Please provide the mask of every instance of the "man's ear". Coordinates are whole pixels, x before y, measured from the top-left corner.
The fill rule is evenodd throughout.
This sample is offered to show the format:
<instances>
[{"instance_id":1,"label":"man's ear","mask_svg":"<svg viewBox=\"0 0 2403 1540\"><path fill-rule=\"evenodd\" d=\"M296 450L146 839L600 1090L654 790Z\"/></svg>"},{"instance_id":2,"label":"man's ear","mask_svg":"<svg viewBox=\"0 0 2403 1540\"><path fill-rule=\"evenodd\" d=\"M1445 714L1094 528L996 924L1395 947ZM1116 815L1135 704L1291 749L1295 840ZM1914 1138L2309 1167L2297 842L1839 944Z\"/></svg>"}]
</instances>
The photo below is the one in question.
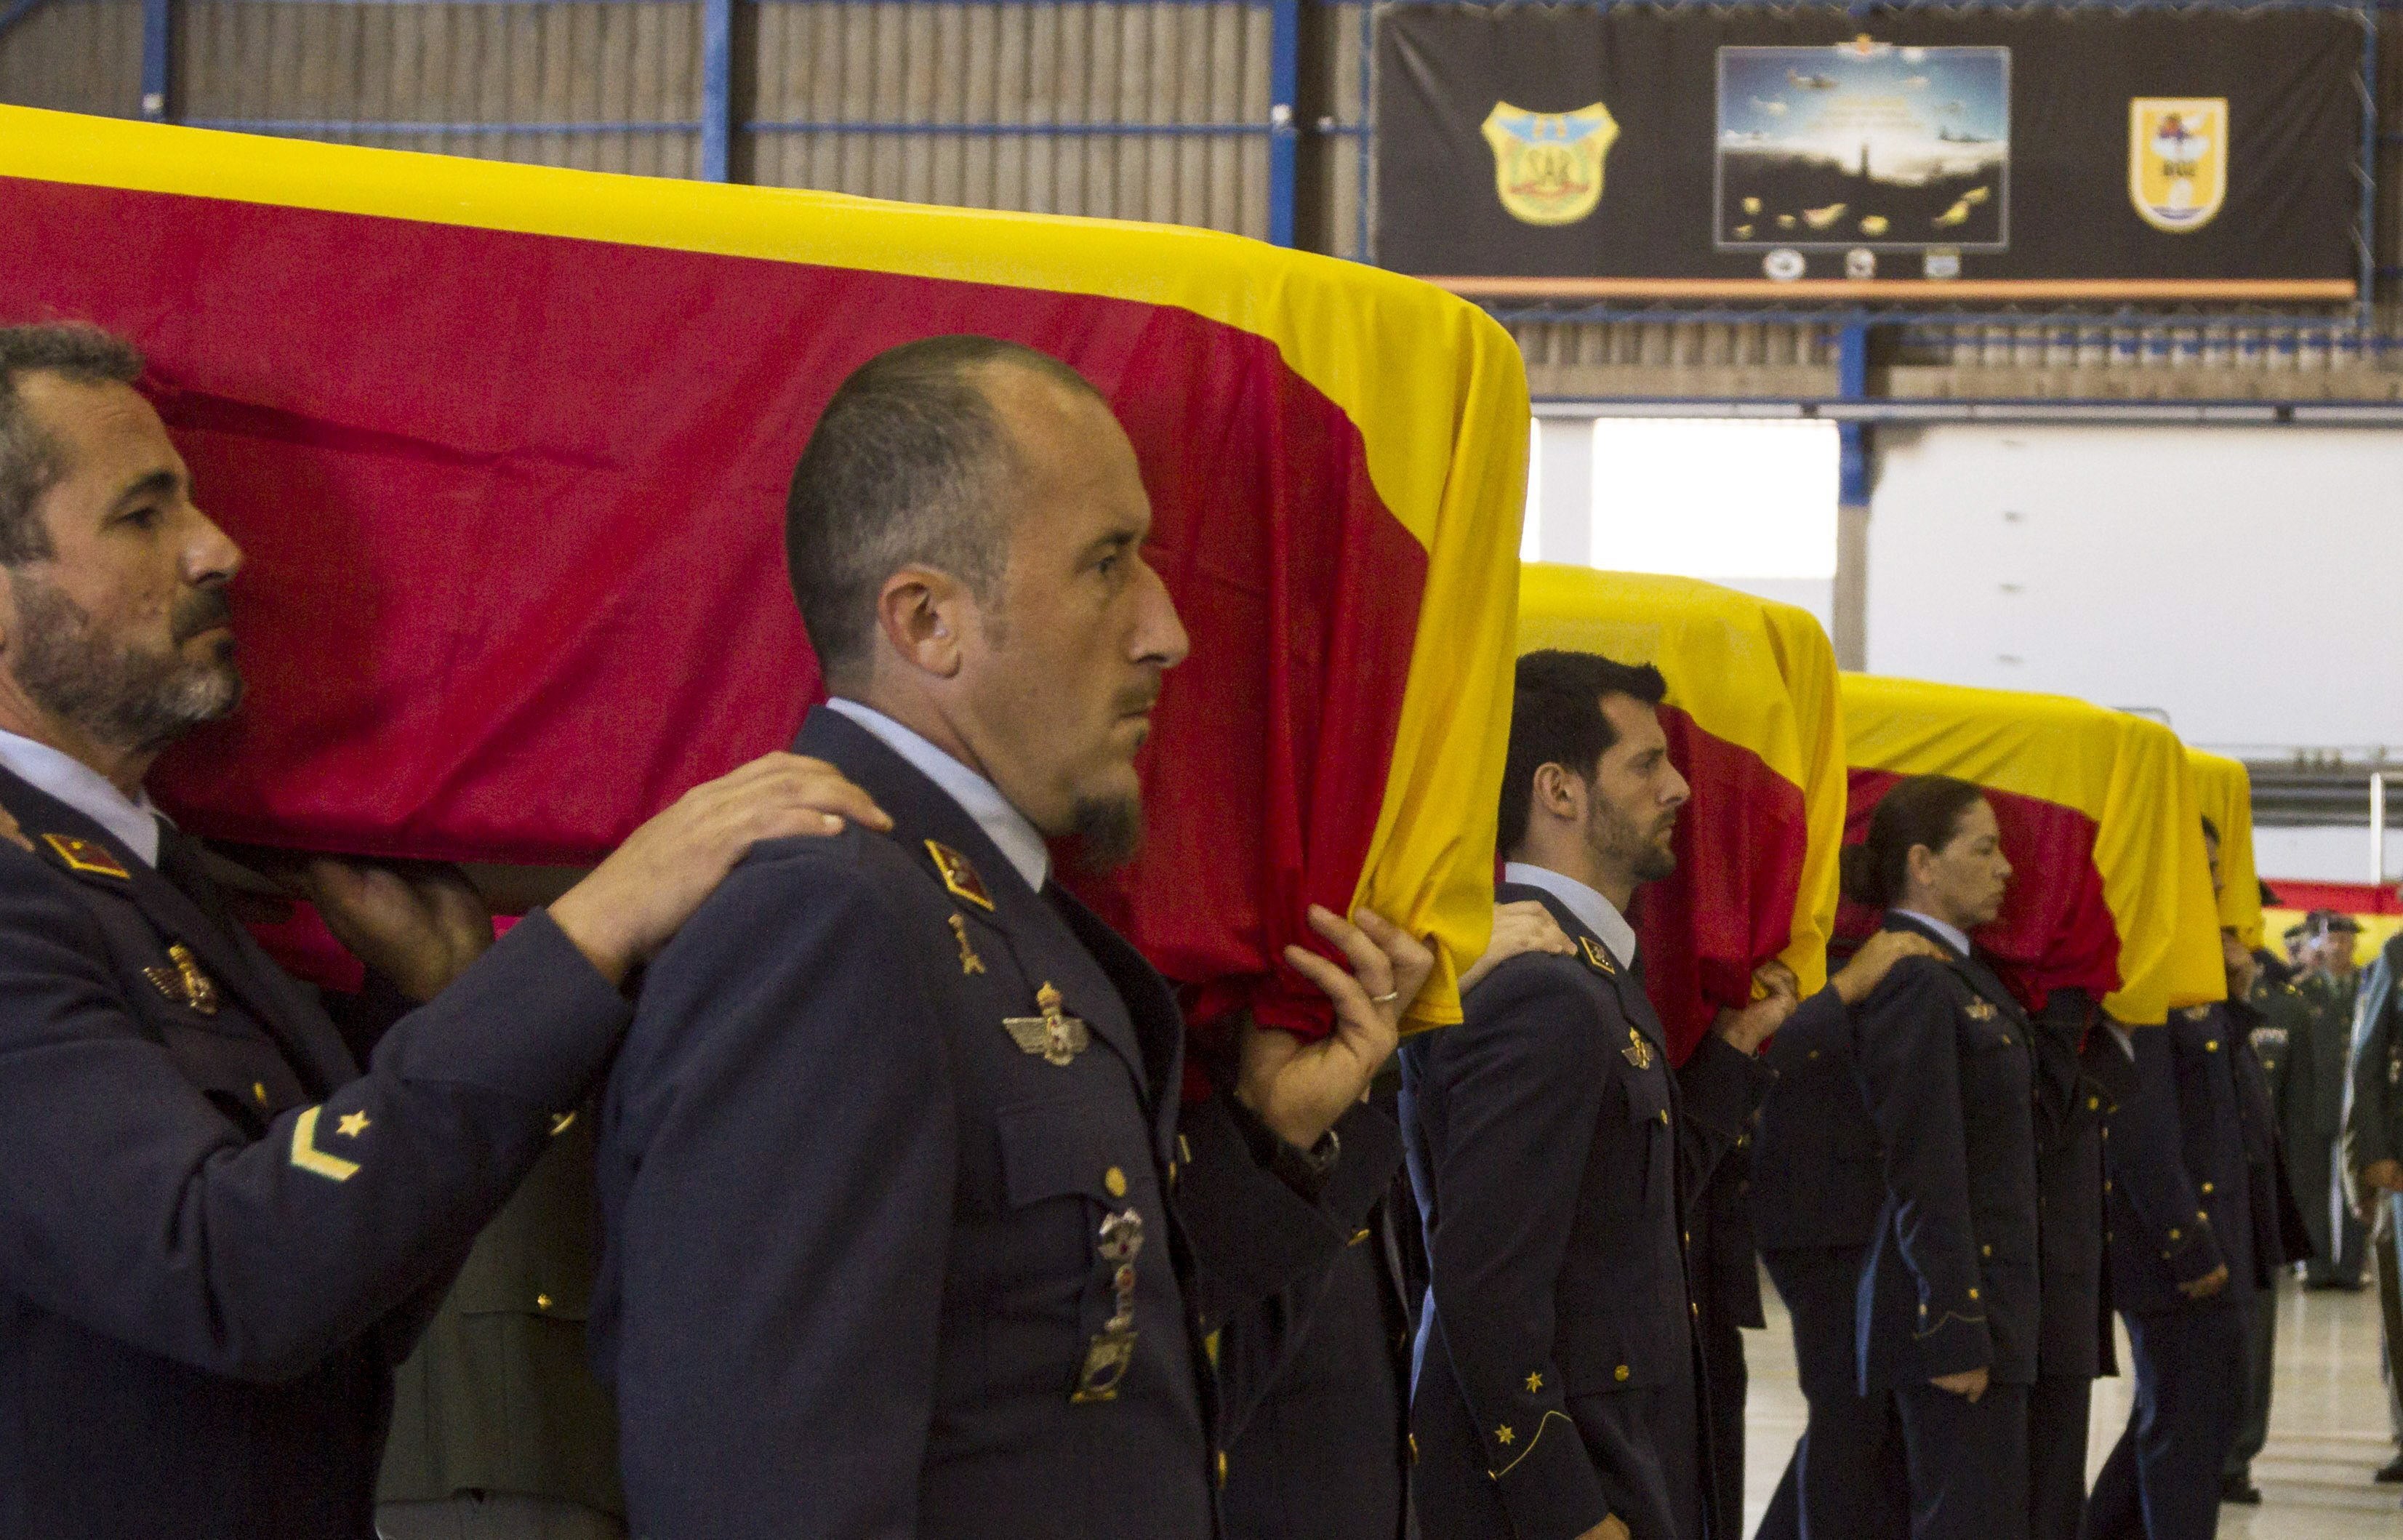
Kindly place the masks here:
<instances>
[{"instance_id":1,"label":"man's ear","mask_svg":"<svg viewBox=\"0 0 2403 1540\"><path fill-rule=\"evenodd\" d=\"M878 622L885 642L902 662L925 673L946 679L955 677L965 661L963 640L973 621L974 601L965 585L949 575L931 568L913 566L901 568L887 578L878 595Z\"/></svg>"},{"instance_id":2,"label":"man's ear","mask_svg":"<svg viewBox=\"0 0 2403 1540\"><path fill-rule=\"evenodd\" d=\"M1582 787L1563 767L1555 762L1547 762L1537 767L1533 775L1534 806L1553 817L1573 821L1579 817Z\"/></svg>"}]
</instances>

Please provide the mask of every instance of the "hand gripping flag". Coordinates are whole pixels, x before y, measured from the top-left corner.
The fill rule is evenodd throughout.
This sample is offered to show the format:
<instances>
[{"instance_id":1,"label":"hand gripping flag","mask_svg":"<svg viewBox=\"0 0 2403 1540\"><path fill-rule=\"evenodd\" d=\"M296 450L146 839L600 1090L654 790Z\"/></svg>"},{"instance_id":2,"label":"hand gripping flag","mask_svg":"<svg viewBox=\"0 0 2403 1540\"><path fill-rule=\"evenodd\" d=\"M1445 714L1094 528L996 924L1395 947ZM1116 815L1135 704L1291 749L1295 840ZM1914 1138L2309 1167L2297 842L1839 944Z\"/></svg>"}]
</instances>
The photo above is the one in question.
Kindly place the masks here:
<instances>
[{"instance_id":1,"label":"hand gripping flag","mask_svg":"<svg viewBox=\"0 0 2403 1540\"><path fill-rule=\"evenodd\" d=\"M1653 663L1669 686L1661 715L1674 762L1693 788L1674 838L1677 872L1643 889L1633 907L1648 990L1668 1031L1672 1056L1682 1062L1722 1008L1739 1008L1751 999L1753 970L1774 958L1785 962L1807 994L1822 987L1837 904L1837 868L1844 825L1845 783L1835 658L1825 631L1808 612L1696 580L1533 564L1522 569L1519 651L1553 647L1597 653L1625 663Z\"/></svg>"},{"instance_id":2,"label":"hand gripping flag","mask_svg":"<svg viewBox=\"0 0 2403 1540\"><path fill-rule=\"evenodd\" d=\"M787 742L822 685L783 576L781 509L793 462L834 386L874 353L919 336L974 331L1026 341L1077 367L1107 396L1136 445L1158 521L1150 549L1192 632L1194 657L1171 678L1146 758L1152 840L1142 861L1095 897L1168 975L1284 1025L1324 1026L1317 994L1278 959L1306 931L1306 905L1371 905L1441 946L1420 1023L1457 1019L1452 966L1481 950L1489 923L1493 795L1502 750L1527 421L1523 368L1508 336L1474 308L1400 276L1197 230L881 203L834 195L617 176L0 109L0 320L89 319L136 340L152 360L146 386L194 470L201 499L249 552L234 598L252 696L238 718L171 755L155 788L188 825L217 837L370 855L525 864L589 863L688 787Z\"/></svg>"},{"instance_id":3,"label":"hand gripping flag","mask_svg":"<svg viewBox=\"0 0 2403 1540\"><path fill-rule=\"evenodd\" d=\"M2035 1008L2056 988L2086 988L2122 1024L2160 1024L2171 1008L2223 999L2225 986L2193 779L2182 743L2161 724L2065 698L1847 674L1840 684L1851 787L1848 840L1864 838L1876 803L1896 782L1913 774L1944 773L1985 787L2015 873L2002 914L1975 937L2024 1003ZM1859 937L1875 925L1875 915L1848 904L1839 918L1842 934Z\"/></svg>"}]
</instances>

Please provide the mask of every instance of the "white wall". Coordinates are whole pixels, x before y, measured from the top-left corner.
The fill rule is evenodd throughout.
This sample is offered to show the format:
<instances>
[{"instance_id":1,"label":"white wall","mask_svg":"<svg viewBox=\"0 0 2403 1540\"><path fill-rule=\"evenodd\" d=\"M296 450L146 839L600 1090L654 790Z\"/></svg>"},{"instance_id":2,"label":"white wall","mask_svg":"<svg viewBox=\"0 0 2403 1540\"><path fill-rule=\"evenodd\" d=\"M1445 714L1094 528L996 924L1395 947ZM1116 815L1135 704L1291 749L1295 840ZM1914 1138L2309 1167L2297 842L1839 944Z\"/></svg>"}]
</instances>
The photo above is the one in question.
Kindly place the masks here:
<instances>
[{"instance_id":1,"label":"white wall","mask_svg":"<svg viewBox=\"0 0 2403 1540\"><path fill-rule=\"evenodd\" d=\"M2403 433L2378 429L1952 425L1881 430L1869 534L1867 659L1873 673L2076 695L2104 705L2160 708L2188 742L2231 749L2403 746ZM2368 876L2367 830L2262 830L2261 867L2271 876L2363 881ZM2403 838L2396 838L2389 867L2403 869Z\"/></svg>"},{"instance_id":2,"label":"white wall","mask_svg":"<svg viewBox=\"0 0 2403 1540\"><path fill-rule=\"evenodd\" d=\"M2076 695L2105 705L2160 707L2186 741L2202 745L2403 745L2403 433L2374 430L2208 427L1961 425L1879 429L1868 559L1868 664L1876 673Z\"/></svg>"}]
</instances>

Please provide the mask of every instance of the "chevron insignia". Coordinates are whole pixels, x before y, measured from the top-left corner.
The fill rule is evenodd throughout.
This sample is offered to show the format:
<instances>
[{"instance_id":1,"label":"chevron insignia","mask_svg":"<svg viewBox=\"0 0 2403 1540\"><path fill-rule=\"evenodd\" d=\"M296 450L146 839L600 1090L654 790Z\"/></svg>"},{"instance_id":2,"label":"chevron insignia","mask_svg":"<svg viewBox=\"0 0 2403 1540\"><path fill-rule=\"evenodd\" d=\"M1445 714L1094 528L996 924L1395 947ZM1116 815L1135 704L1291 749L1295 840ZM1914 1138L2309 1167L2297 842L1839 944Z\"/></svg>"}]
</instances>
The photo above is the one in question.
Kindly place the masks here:
<instances>
[{"instance_id":1,"label":"chevron insignia","mask_svg":"<svg viewBox=\"0 0 2403 1540\"><path fill-rule=\"evenodd\" d=\"M289 1163L295 1168L339 1183L347 1181L360 1170L359 1163L322 1152L314 1145L314 1136L323 1106L313 1105L302 1112L295 1121L290 1145Z\"/></svg>"}]
</instances>

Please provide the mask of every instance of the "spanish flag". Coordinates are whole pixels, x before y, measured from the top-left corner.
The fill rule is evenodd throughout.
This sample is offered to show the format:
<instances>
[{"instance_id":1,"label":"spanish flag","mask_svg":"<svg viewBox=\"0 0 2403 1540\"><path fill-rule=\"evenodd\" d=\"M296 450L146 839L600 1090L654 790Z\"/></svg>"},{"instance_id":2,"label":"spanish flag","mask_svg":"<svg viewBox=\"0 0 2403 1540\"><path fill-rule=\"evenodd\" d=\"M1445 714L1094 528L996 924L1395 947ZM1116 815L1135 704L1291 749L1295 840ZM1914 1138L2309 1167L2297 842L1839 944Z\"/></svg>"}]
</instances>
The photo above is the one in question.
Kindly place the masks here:
<instances>
[{"instance_id":1,"label":"spanish flag","mask_svg":"<svg viewBox=\"0 0 2403 1540\"><path fill-rule=\"evenodd\" d=\"M1985 787L2015 873L2002 914L1975 937L2024 1003L2036 1006L2056 988L2090 990L2112 1018L2130 1025L2164 1022L2169 1009L2223 999L2225 983L2194 781L2183 744L2162 724L2066 698L1845 674L1841 686L1851 802L1849 839L1864 838L1877 802L1897 780L1919 774L1947 774ZM1839 923L1847 936L1867 933L1876 916L1848 905Z\"/></svg>"},{"instance_id":2,"label":"spanish flag","mask_svg":"<svg viewBox=\"0 0 2403 1540\"><path fill-rule=\"evenodd\" d=\"M781 513L789 471L834 386L868 356L915 337L969 331L1025 341L1078 368L1107 396L1136 445L1157 520L1150 549L1192 632L1193 659L1171 677L1145 764L1153 839L1139 864L1091 895L1169 976L1305 1030L1322 1020L1316 992L1278 961L1282 943L1307 938L1306 905L1371 905L1439 944L1445 960L1417 1008L1424 1025L1458 1019L1452 968L1481 950L1489 925L1493 800L1506 724L1527 425L1524 371L1509 337L1474 308L1410 279L1200 230L881 203L836 195L616 176L0 108L0 320L88 319L128 336L150 354L149 391L195 473L200 500L248 550L234 597L253 693L241 716L163 763L156 790L189 827L222 838L380 856L525 864L589 863L685 789L788 741L823 686L783 576Z\"/></svg>"},{"instance_id":3,"label":"spanish flag","mask_svg":"<svg viewBox=\"0 0 2403 1540\"><path fill-rule=\"evenodd\" d=\"M2262 946L2264 924L2254 844L2249 773L2243 761L2190 748L2186 752L2202 815L2210 819L2220 834L2221 885L2218 907L2218 924L2233 933L2248 950Z\"/></svg>"},{"instance_id":4,"label":"spanish flag","mask_svg":"<svg viewBox=\"0 0 2403 1540\"><path fill-rule=\"evenodd\" d=\"M1682 1062L1721 1008L1739 1008L1750 1000L1753 970L1772 958L1785 961L1807 994L1822 988L1837 905L1837 867L1844 831L1845 777L1835 658L1826 632L1809 613L1697 580L1536 564L1522 569L1519 651L1559 647L1660 668L1669 687L1661 712L1674 762L1693 789L1674 837L1677 871L1639 893L1633 912L1650 994L1669 1033L1671 1055Z\"/></svg>"}]
</instances>

